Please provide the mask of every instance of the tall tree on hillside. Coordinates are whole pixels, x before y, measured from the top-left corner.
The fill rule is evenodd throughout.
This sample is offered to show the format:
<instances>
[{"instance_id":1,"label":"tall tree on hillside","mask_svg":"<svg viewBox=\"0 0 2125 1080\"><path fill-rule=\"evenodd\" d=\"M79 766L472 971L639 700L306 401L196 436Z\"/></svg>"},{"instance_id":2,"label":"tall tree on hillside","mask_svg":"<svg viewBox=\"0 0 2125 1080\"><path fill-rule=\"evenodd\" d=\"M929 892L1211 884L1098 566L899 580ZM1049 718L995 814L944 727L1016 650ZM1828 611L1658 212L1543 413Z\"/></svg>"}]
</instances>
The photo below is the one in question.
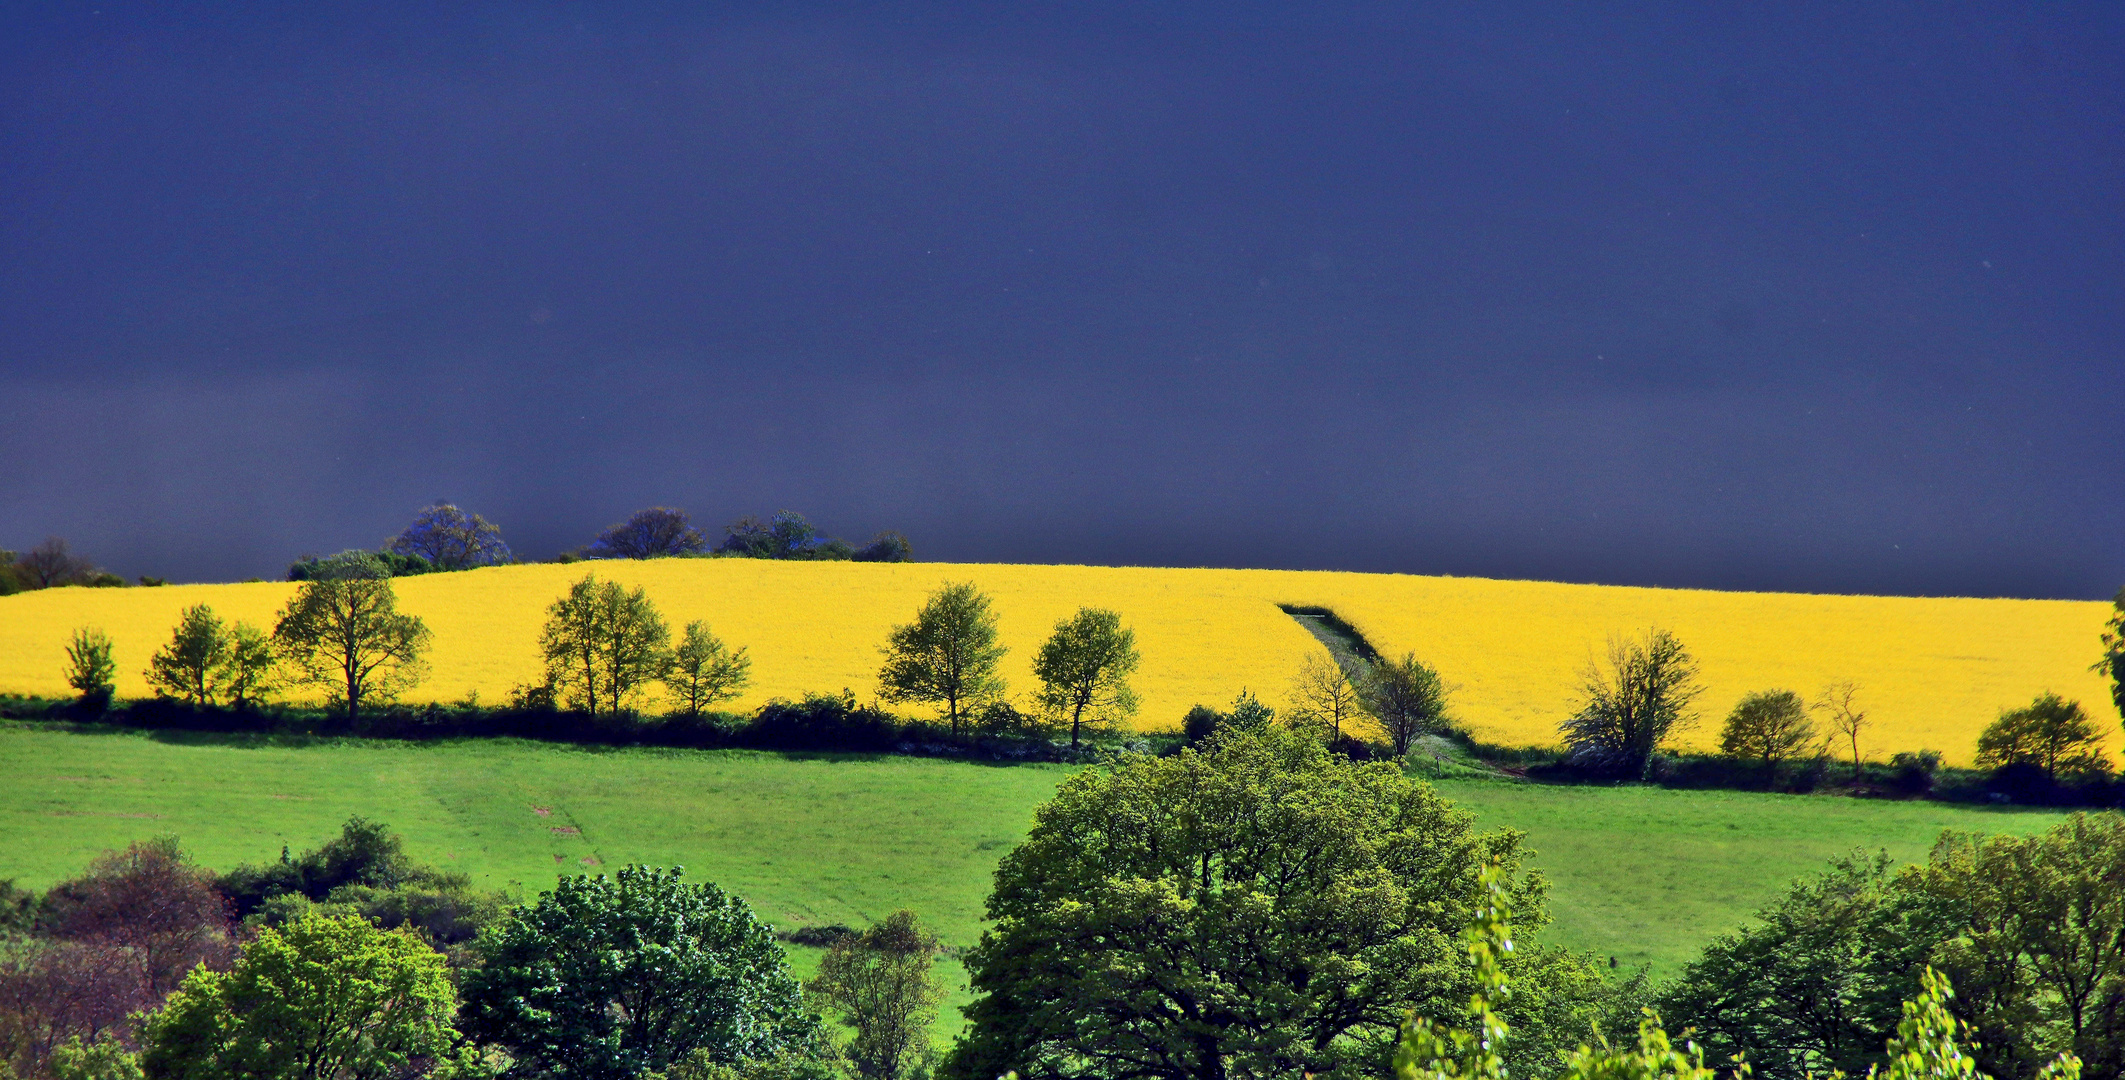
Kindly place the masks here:
<instances>
[{"instance_id":1,"label":"tall tree on hillside","mask_svg":"<svg viewBox=\"0 0 2125 1080\"><path fill-rule=\"evenodd\" d=\"M365 700L388 699L426 678L426 654L433 635L418 617L399 613L389 578L346 577L302 582L297 593L280 612L272 637L276 650L296 668L298 681L326 688L343 705L348 723L354 723Z\"/></svg>"},{"instance_id":2,"label":"tall tree on hillside","mask_svg":"<svg viewBox=\"0 0 2125 1080\"><path fill-rule=\"evenodd\" d=\"M1767 788L1774 783L1778 763L1801 752L1815 740L1816 731L1800 695L1790 690L1771 690L1746 694L1727 719L1722 735L1721 749L1726 754L1761 759L1765 769Z\"/></svg>"},{"instance_id":3,"label":"tall tree on hillside","mask_svg":"<svg viewBox=\"0 0 2125 1080\"><path fill-rule=\"evenodd\" d=\"M1655 627L1634 638L1610 637L1605 665L1590 660L1583 673L1582 701L1576 713L1559 727L1572 758L1580 764L1641 780L1649 774L1653 754L1668 738L1696 722L1690 704L1703 691L1697 680L1697 663L1673 633Z\"/></svg>"},{"instance_id":4,"label":"tall tree on hillside","mask_svg":"<svg viewBox=\"0 0 2125 1080\"><path fill-rule=\"evenodd\" d=\"M990 599L970 583L946 583L924 603L914 622L892 628L882 651L886 658L879 675L881 697L890 702L916 702L942 705L955 739L973 707L1002 695L1006 685L996 669L1008 649L997 642L997 626Z\"/></svg>"},{"instance_id":5,"label":"tall tree on hillside","mask_svg":"<svg viewBox=\"0 0 2125 1080\"><path fill-rule=\"evenodd\" d=\"M1122 625L1119 614L1108 609L1082 608L1073 617L1058 622L1036 658L1033 672L1044 683L1037 696L1038 703L1057 717L1067 717L1073 747L1079 745L1081 729L1087 722L1100 726L1133 716L1140 702L1127 681L1141 661L1135 646L1133 630Z\"/></svg>"},{"instance_id":6,"label":"tall tree on hillside","mask_svg":"<svg viewBox=\"0 0 2125 1080\"><path fill-rule=\"evenodd\" d=\"M89 560L72 554L66 541L53 535L14 561L13 570L31 588L40 589L84 582L96 574L96 566Z\"/></svg>"},{"instance_id":7,"label":"tall tree on hillside","mask_svg":"<svg viewBox=\"0 0 2125 1080\"><path fill-rule=\"evenodd\" d=\"M626 590L616 582L598 582L594 575L588 575L552 604L539 642L552 683L564 691L570 704L594 715L617 715L628 709L645 686L666 676L672 661L669 629L642 587Z\"/></svg>"},{"instance_id":8,"label":"tall tree on hillside","mask_svg":"<svg viewBox=\"0 0 2125 1080\"><path fill-rule=\"evenodd\" d=\"M1362 703L1380 725L1398 759L1406 755L1416 739L1428 732L1442 730L1446 724L1446 686L1436 670L1416 658L1413 653L1406 653L1399 659L1385 658L1374 664L1361 686Z\"/></svg>"},{"instance_id":9,"label":"tall tree on hillside","mask_svg":"<svg viewBox=\"0 0 2125 1080\"><path fill-rule=\"evenodd\" d=\"M2113 612L2101 635L2105 655L2093 666L2096 673L2108 675L2112 682L2113 701L2122 719L2125 719L2125 587L2121 587L2113 601Z\"/></svg>"},{"instance_id":10,"label":"tall tree on hillside","mask_svg":"<svg viewBox=\"0 0 2125 1080\"><path fill-rule=\"evenodd\" d=\"M442 570L458 570L509 562L511 554L497 527L480 516L466 511L450 503L440 501L420 511L410 526L386 545L393 554L422 558Z\"/></svg>"}]
</instances>

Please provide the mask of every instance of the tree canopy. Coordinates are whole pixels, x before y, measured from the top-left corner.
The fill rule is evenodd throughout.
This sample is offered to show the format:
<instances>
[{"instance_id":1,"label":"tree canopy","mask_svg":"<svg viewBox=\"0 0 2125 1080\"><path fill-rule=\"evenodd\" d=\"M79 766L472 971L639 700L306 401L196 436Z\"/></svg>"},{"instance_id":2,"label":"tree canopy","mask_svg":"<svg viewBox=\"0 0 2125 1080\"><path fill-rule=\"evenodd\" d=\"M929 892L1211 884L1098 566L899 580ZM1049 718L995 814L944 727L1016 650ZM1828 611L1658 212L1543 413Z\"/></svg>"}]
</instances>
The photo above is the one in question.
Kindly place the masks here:
<instances>
[{"instance_id":1,"label":"tree canopy","mask_svg":"<svg viewBox=\"0 0 2125 1080\"><path fill-rule=\"evenodd\" d=\"M2030 765L2042 770L2046 779L2056 781L2060 775L2108 771L2108 763L2101 748L2102 734L2080 704L2048 692L2037 697L2028 707L2005 711L1980 734L1975 762L1981 767L1998 767L2017 764Z\"/></svg>"},{"instance_id":2,"label":"tree canopy","mask_svg":"<svg viewBox=\"0 0 2125 1080\"><path fill-rule=\"evenodd\" d=\"M576 1080L628 1080L644 1072L666 1069L700 1051L718 1065L771 1058L807 1046L818 1035L818 1022L803 1010L800 987L788 972L781 948L743 902L708 884L684 884L683 869L629 866L613 877L566 876L534 904L515 910L481 943L482 964L464 974L467 1030L508 1047L523 1066Z\"/></svg>"},{"instance_id":3,"label":"tree canopy","mask_svg":"<svg viewBox=\"0 0 2125 1080\"><path fill-rule=\"evenodd\" d=\"M2104 652L2093 668L2097 673L2106 675L2111 679L2113 702L2122 719L2125 719L2125 587L2121 587L2113 600L2113 611L2100 636Z\"/></svg>"},{"instance_id":4,"label":"tree canopy","mask_svg":"<svg viewBox=\"0 0 2125 1080\"><path fill-rule=\"evenodd\" d=\"M946 583L928 598L913 622L892 628L882 651L886 657L879 674L880 696L888 702L916 702L941 705L955 737L973 708L1002 695L1006 684L996 670L1007 649L997 641L998 633L990 599L971 583Z\"/></svg>"},{"instance_id":5,"label":"tree canopy","mask_svg":"<svg viewBox=\"0 0 2125 1080\"><path fill-rule=\"evenodd\" d=\"M598 582L594 575L587 575L553 603L539 640L549 679L571 705L593 714L616 715L629 709L645 686L666 676L672 662L669 628L640 585L629 591L616 582Z\"/></svg>"},{"instance_id":6,"label":"tree canopy","mask_svg":"<svg viewBox=\"0 0 2125 1080\"><path fill-rule=\"evenodd\" d=\"M387 543L387 550L394 554L420 558L443 570L456 570L507 563L513 558L497 527L480 516L466 511L450 503L439 501L421 511L407 529Z\"/></svg>"},{"instance_id":7,"label":"tree canopy","mask_svg":"<svg viewBox=\"0 0 2125 1080\"><path fill-rule=\"evenodd\" d=\"M344 706L349 724L357 718L362 702L374 698L388 699L423 680L427 673L426 654L433 635L418 617L397 612L395 592L388 578L346 577L305 581L280 613L272 638L275 648L296 667L298 680L329 689Z\"/></svg>"},{"instance_id":8,"label":"tree canopy","mask_svg":"<svg viewBox=\"0 0 2125 1080\"><path fill-rule=\"evenodd\" d=\"M1127 681L1140 662L1133 631L1122 625L1119 613L1106 609L1082 608L1073 616L1058 623L1036 657L1033 671L1043 684L1036 698L1044 709L1068 722L1073 747L1078 745L1084 724L1105 725L1135 715L1139 700Z\"/></svg>"},{"instance_id":9,"label":"tree canopy","mask_svg":"<svg viewBox=\"0 0 2125 1080\"><path fill-rule=\"evenodd\" d=\"M1090 770L1071 777L1038 813L1029 839L1002 859L986 912L995 925L965 959L977 1000L968 1008L970 1025L942 1073L960 1080L987 1080L1010 1069L1031 1080L1066 1077L1200 1078L1312 1074L1376 1076L1384 1069L1397 1027L1411 1008L1443 1016L1465 1005L1473 983L1452 939L1484 900L1477 874L1488 862L1517 865L1519 834L1474 832L1470 819L1389 763L1349 762L1303 733L1266 725L1220 729L1199 749ZM1530 981L1512 1007L1554 1035L1556 1044L1525 1048L1538 1058L1584 1036L1600 977L1558 955L1522 948L1508 963ZM1533 926L1542 924L1542 880L1531 874L1505 886Z\"/></svg>"},{"instance_id":10,"label":"tree canopy","mask_svg":"<svg viewBox=\"0 0 2125 1080\"><path fill-rule=\"evenodd\" d=\"M658 506L636 511L627 521L610 526L596 537L585 551L590 557L603 559L618 558L642 559L701 553L706 549L706 539L692 525L685 511L670 507Z\"/></svg>"},{"instance_id":11,"label":"tree canopy","mask_svg":"<svg viewBox=\"0 0 2125 1080\"><path fill-rule=\"evenodd\" d=\"M1778 762L1794 756L1813 744L1816 737L1815 727L1799 694L1790 690L1772 690L1746 693L1727 719L1722 733L1721 748L1725 754L1759 759L1765 767L1767 785L1774 780Z\"/></svg>"}]
</instances>

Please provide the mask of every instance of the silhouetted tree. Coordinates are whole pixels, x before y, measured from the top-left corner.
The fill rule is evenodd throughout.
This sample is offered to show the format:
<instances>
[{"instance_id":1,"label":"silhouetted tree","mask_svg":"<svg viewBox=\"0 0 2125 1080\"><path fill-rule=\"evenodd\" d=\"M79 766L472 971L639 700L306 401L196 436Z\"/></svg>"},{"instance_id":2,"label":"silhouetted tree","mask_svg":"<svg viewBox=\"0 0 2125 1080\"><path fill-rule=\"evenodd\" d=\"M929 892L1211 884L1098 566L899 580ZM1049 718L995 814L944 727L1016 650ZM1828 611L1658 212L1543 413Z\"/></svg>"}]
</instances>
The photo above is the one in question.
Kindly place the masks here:
<instances>
[{"instance_id":1,"label":"silhouetted tree","mask_svg":"<svg viewBox=\"0 0 2125 1080\"><path fill-rule=\"evenodd\" d=\"M1127 680L1141 662L1132 630L1122 625L1119 614L1109 609L1082 608L1072 617L1059 622L1035 658L1034 673L1043 683L1036 700L1054 716L1067 718L1073 748L1079 745L1082 728L1088 721L1096 725L1112 724L1135 714L1139 701Z\"/></svg>"},{"instance_id":2,"label":"silhouetted tree","mask_svg":"<svg viewBox=\"0 0 2125 1080\"><path fill-rule=\"evenodd\" d=\"M727 538L717 549L721 553L754 558L806 560L842 560L852 558L855 554L844 541L824 536L799 513L783 509L766 522L748 516L726 527Z\"/></svg>"},{"instance_id":3,"label":"silhouetted tree","mask_svg":"<svg viewBox=\"0 0 2125 1080\"><path fill-rule=\"evenodd\" d=\"M1292 702L1296 709L1329 723L1331 739L1340 739L1344 725L1352 720L1362 709L1360 695L1343 663L1336 657L1319 653L1309 653L1292 682Z\"/></svg>"},{"instance_id":4,"label":"silhouetted tree","mask_svg":"<svg viewBox=\"0 0 2125 1080\"><path fill-rule=\"evenodd\" d=\"M590 558L605 559L622 558L641 559L699 553L704 550L707 541L691 525L687 514L678 509L659 506L638 511L626 521L609 527L592 542L586 552Z\"/></svg>"},{"instance_id":5,"label":"silhouetted tree","mask_svg":"<svg viewBox=\"0 0 2125 1080\"><path fill-rule=\"evenodd\" d=\"M15 561L14 567L30 588L39 589L86 582L96 574L96 567L89 560L73 555L64 539L54 536L48 538Z\"/></svg>"},{"instance_id":6,"label":"silhouetted tree","mask_svg":"<svg viewBox=\"0 0 2125 1080\"><path fill-rule=\"evenodd\" d=\"M862 562L910 562L914 560L912 545L904 535L896 531L879 532L867 545L853 553L852 560Z\"/></svg>"},{"instance_id":7,"label":"silhouetted tree","mask_svg":"<svg viewBox=\"0 0 2125 1080\"><path fill-rule=\"evenodd\" d=\"M1696 661L1670 632L1654 627L1635 639L1616 636L1610 638L1605 665L1590 661L1583 673L1583 697L1578 711L1561 725L1563 740L1574 762L1641 780L1649 774L1653 753L1671 736L1695 722L1689 705L1700 692Z\"/></svg>"},{"instance_id":8,"label":"silhouetted tree","mask_svg":"<svg viewBox=\"0 0 2125 1080\"><path fill-rule=\"evenodd\" d=\"M386 545L391 553L420 558L443 570L457 570L510 562L511 554L497 527L480 517L447 502L438 502L421 511L409 527Z\"/></svg>"},{"instance_id":9,"label":"silhouetted tree","mask_svg":"<svg viewBox=\"0 0 2125 1080\"><path fill-rule=\"evenodd\" d=\"M1008 649L997 642L997 626L990 599L970 583L946 583L925 602L913 623L893 627L882 650L886 658L879 675L881 697L888 702L917 702L943 705L954 738L960 734L961 723L977 705L1002 695L1006 685L996 669Z\"/></svg>"}]
</instances>

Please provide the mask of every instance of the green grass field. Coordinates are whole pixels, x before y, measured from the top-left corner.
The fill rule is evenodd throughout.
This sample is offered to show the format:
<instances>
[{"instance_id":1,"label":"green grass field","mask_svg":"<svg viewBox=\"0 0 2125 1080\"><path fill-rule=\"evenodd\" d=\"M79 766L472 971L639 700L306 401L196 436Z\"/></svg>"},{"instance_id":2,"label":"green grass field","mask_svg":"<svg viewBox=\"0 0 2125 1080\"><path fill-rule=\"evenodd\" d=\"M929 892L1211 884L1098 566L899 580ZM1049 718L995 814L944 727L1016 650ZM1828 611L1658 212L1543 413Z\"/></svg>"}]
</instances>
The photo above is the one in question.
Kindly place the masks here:
<instances>
[{"instance_id":1,"label":"green grass field","mask_svg":"<svg viewBox=\"0 0 2125 1080\"><path fill-rule=\"evenodd\" d=\"M430 744L69 733L0 724L0 875L39 889L75 872L98 853L150 835L176 835L200 862L219 869L317 845L353 813L389 823L418 858L469 873L482 885L533 895L560 875L633 862L678 864L747 898L762 917L781 926L862 922L908 906L959 947L974 941L994 862L1027 831L1034 810L1069 772L1053 765L993 766L911 758L789 755L754 752L580 749L506 740ZM1798 876L1853 848L1885 848L1901 859L1918 858L1942 828L2029 832L2057 821L2058 814L1826 798L1445 780L1439 789L1486 825L1526 830L1552 883L1553 941L1670 972Z\"/></svg>"}]
</instances>

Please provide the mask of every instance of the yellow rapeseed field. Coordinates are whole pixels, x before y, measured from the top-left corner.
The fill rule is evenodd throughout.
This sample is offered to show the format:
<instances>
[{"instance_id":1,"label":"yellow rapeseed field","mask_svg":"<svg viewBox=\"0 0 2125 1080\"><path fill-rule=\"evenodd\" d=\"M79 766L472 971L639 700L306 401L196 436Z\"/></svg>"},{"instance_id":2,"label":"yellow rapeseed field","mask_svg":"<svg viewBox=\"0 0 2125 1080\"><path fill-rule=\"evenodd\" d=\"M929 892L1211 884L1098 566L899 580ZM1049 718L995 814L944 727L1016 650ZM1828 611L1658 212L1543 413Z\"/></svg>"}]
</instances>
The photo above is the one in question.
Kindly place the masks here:
<instances>
[{"instance_id":1,"label":"yellow rapeseed field","mask_svg":"<svg viewBox=\"0 0 2125 1080\"><path fill-rule=\"evenodd\" d=\"M1977 734L1999 711L2049 689L2083 701L2119 744L2104 682L2088 670L2109 605L2095 602L1830 596L1631 588L1478 579L1319 572L994 565L803 563L729 559L520 566L400 579L401 609L421 616L434 631L433 676L410 696L416 701L499 701L538 673L536 639L547 605L585 572L644 587L675 628L699 618L754 657L754 685L739 706L847 687L866 700L874 694L880 642L943 581L970 580L992 595L1009 655L1004 666L1014 694L1030 697L1032 655L1053 624L1082 605L1114 607L1134 629L1145 661L1137 679L1144 728L1172 727L1192 703L1223 705L1244 687L1281 706L1292 673L1317 643L1276 604L1322 605L1337 611L1386 653L1414 651L1450 681L1457 721L1484 740L1546 746L1571 705L1579 671L1608 635L1658 624L1675 632L1702 661L1704 719L1684 742L1710 748L1726 711L1746 691L1786 686L1810 696L1830 679L1855 679L1876 723L1861 743L1872 757L1927 746L1967 763ZM76 626L102 627L117 643L122 697L147 693L141 671L187 604L209 603L224 617L267 625L294 585L250 583L117 589L66 588L0 598L0 692L63 696L63 642Z\"/></svg>"}]
</instances>

